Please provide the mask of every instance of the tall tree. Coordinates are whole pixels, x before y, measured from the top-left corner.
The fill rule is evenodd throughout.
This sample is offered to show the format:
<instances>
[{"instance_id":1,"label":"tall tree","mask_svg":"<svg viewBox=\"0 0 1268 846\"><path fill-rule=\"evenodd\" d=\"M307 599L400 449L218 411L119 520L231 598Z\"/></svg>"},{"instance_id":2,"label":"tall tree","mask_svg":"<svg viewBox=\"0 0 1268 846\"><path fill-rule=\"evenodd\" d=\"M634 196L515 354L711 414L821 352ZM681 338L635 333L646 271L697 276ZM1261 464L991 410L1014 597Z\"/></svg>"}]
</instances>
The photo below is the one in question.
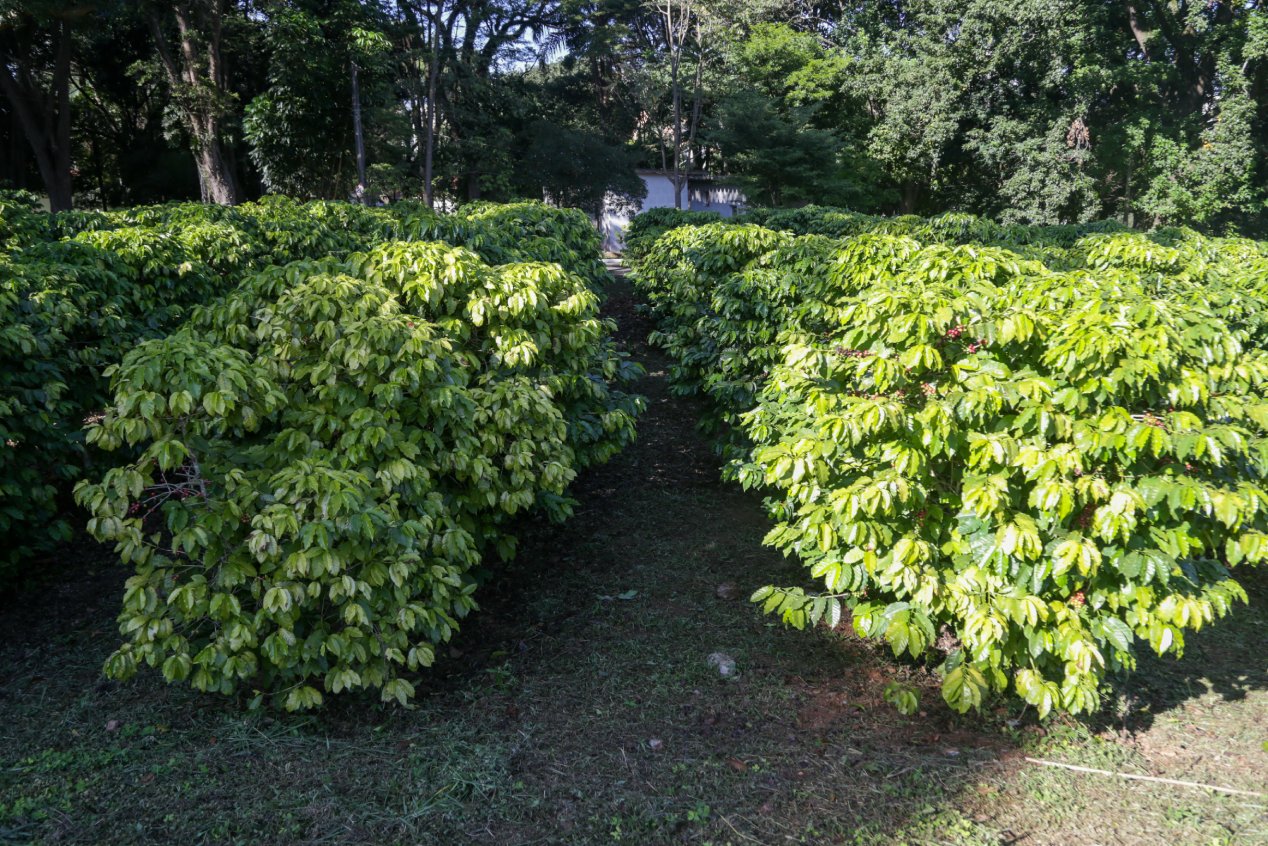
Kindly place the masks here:
<instances>
[{"instance_id":1,"label":"tall tree","mask_svg":"<svg viewBox=\"0 0 1268 846\"><path fill-rule=\"evenodd\" d=\"M847 206L870 211L883 206L890 197L878 164L863 154L866 130L862 105L846 94L853 68L843 51L830 49L817 33L795 29L785 23L758 23L725 47L726 84L717 87L713 119L704 136L718 147L722 164L740 181L751 202L775 205L810 203Z\"/></svg>"},{"instance_id":2,"label":"tall tree","mask_svg":"<svg viewBox=\"0 0 1268 846\"><path fill-rule=\"evenodd\" d=\"M1108 132L1111 147L1119 150L1124 161L1118 205L1129 215L1141 214L1147 223L1244 221L1248 211L1268 212L1268 7L1260 0L1237 2L1226 0L1154 2L1125 1L1113 19L1120 33L1130 32L1133 45L1121 86L1131 97L1127 119L1114 120Z\"/></svg>"},{"instance_id":3,"label":"tall tree","mask_svg":"<svg viewBox=\"0 0 1268 846\"><path fill-rule=\"evenodd\" d=\"M92 4L53 0L7 0L0 8L0 88L30 147L53 211L70 209L73 203L71 74L74 45L74 25L92 12Z\"/></svg>"},{"instance_id":4,"label":"tall tree","mask_svg":"<svg viewBox=\"0 0 1268 846\"><path fill-rule=\"evenodd\" d=\"M576 61L566 60L543 67L533 67L513 81L530 107L522 112L514 128L515 137L513 155L518 164L509 188L513 194L545 197L558 204L581 208L597 217L606 201L629 202L645 193L645 186L636 173L638 150L629 142L636 119L619 101L602 107L594 96L589 69Z\"/></svg>"},{"instance_id":5,"label":"tall tree","mask_svg":"<svg viewBox=\"0 0 1268 846\"><path fill-rule=\"evenodd\" d=\"M670 177L674 192L675 208L682 209L682 195L691 161L691 150L699 123L701 104L701 79L703 71L703 44L700 39L700 24L695 0L655 0L669 72L672 148L670 169ZM686 128L684 122L683 60L690 41L695 41L696 57L690 114Z\"/></svg>"},{"instance_id":6,"label":"tall tree","mask_svg":"<svg viewBox=\"0 0 1268 846\"><path fill-rule=\"evenodd\" d=\"M903 188L903 211L932 210L956 206L1018 220L1056 222L1118 214L1131 222L1208 221L1234 213L1251 222L1261 206L1268 98L1265 83L1265 10L1260 0L1153 1L1119 0L886 0L862 7L832 33L846 53L860 58L857 89L864 93L872 123L867 150ZM1197 184L1216 185L1220 185L1201 199Z\"/></svg>"},{"instance_id":7,"label":"tall tree","mask_svg":"<svg viewBox=\"0 0 1268 846\"><path fill-rule=\"evenodd\" d=\"M333 198L366 193L367 144L373 149L375 125L381 123L380 108L391 103L393 62L387 37L382 32L387 22L375 5L354 0L276 0L264 6L264 44L269 54L265 89L247 105L244 130L252 161L258 166L267 190L306 196Z\"/></svg>"},{"instance_id":8,"label":"tall tree","mask_svg":"<svg viewBox=\"0 0 1268 846\"><path fill-rule=\"evenodd\" d=\"M236 99L228 87L222 52L222 40L226 15L238 11L235 0L173 0L169 2L150 2L147 9L159 58L170 85L172 100L188 132L198 172L202 198L207 202L229 205L240 201L241 193L226 146L226 125L228 117L236 110Z\"/></svg>"},{"instance_id":9,"label":"tall tree","mask_svg":"<svg viewBox=\"0 0 1268 846\"><path fill-rule=\"evenodd\" d=\"M1268 11L1265 0L878 0L862 4L809 0L0 0L0 177L25 188L43 182L54 207L190 196L194 184L207 201L234 202L259 188L309 196L346 197L359 184L393 196L420 195L428 202L543 195L593 208L605 192L633 186L633 166L660 167L671 177L681 207L688 172L703 168L742 181L753 200L778 204L831 203L880 212L966 210L1014 221L1062 222L1114 216L1137 226L1181 223L1268 232Z\"/></svg>"},{"instance_id":10,"label":"tall tree","mask_svg":"<svg viewBox=\"0 0 1268 846\"><path fill-rule=\"evenodd\" d=\"M432 117L434 138L445 138L444 162L451 188L467 199L476 199L491 189L497 191L506 189L513 170L506 150L510 139L504 114L521 106L510 100L497 75L504 67L529 64L538 54L533 41L544 36L562 22L559 0L399 0L398 5L409 10L412 19L426 24L434 64L428 67L428 90L435 93L427 98Z\"/></svg>"}]
</instances>

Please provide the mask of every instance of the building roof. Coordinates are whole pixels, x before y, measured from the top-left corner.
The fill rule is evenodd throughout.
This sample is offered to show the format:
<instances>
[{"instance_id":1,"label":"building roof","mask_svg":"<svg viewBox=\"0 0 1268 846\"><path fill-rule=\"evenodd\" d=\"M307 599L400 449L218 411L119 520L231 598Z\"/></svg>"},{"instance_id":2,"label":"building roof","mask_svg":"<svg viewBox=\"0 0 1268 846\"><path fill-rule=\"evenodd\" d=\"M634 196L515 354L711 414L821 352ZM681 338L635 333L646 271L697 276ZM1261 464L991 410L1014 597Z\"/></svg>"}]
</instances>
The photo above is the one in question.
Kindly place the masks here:
<instances>
[{"instance_id":1,"label":"building roof","mask_svg":"<svg viewBox=\"0 0 1268 846\"><path fill-rule=\"evenodd\" d=\"M658 167L635 167L634 172L640 176L673 176L673 170L663 170ZM682 175L689 179L706 179L710 180L725 179L724 176L715 176L708 171L700 170L686 170Z\"/></svg>"},{"instance_id":2,"label":"building roof","mask_svg":"<svg viewBox=\"0 0 1268 846\"><path fill-rule=\"evenodd\" d=\"M727 184L728 177L724 176L719 176L703 171L687 171L683 174L690 180L700 181L721 182ZM636 168L635 171L638 176L662 176L668 178L673 176L672 171L663 169L643 168Z\"/></svg>"}]
</instances>

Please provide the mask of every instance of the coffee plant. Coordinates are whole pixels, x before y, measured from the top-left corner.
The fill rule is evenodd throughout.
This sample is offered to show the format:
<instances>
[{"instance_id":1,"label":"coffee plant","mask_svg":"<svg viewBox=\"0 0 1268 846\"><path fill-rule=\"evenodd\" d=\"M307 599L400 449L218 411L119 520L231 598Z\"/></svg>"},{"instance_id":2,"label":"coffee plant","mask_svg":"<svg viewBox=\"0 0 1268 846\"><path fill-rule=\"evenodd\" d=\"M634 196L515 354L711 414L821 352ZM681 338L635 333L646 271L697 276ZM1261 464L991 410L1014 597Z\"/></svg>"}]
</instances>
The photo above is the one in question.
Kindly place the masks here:
<instances>
[{"instance_id":1,"label":"coffee plant","mask_svg":"<svg viewBox=\"0 0 1268 846\"><path fill-rule=\"evenodd\" d=\"M40 212L40 199L30 192L18 190L0 190L0 249L11 251L47 238L49 226L49 215Z\"/></svg>"},{"instance_id":2,"label":"coffee plant","mask_svg":"<svg viewBox=\"0 0 1268 846\"><path fill-rule=\"evenodd\" d=\"M140 447L139 457L76 491L96 536L116 543L122 558L138 571L128 583L121 623L128 640L107 662L107 674L126 679L142 664L160 667L167 679L226 694L244 688L293 709L320 705L324 692L369 688L406 703L414 691L406 673L432 664L435 644L448 639L473 606L474 569L488 554L510 556L515 546L507 521L531 508L552 519L568 514L567 486L581 467L603 460L631 438L638 402L615 387L632 373L608 343L595 296L583 278L552 263L487 265L468 250L437 243L393 243L338 261L300 262L263 272L166 339L143 344L111 372L116 398L88 438L102 448Z\"/></svg>"},{"instance_id":3,"label":"coffee plant","mask_svg":"<svg viewBox=\"0 0 1268 846\"><path fill-rule=\"evenodd\" d=\"M682 228L665 234L643 257L635 276L660 324L655 339L679 361L673 374L682 390L706 393L739 482L764 490L775 525L766 541L803 562L826 591L762 587L753 599L794 626L851 623L855 631L939 669L945 699L959 711L978 707L992 693L1015 693L1043 714L1095 710L1106 673L1134 666L1138 640L1159 653L1180 653L1185 633L1213 622L1247 597L1231 572L1268 556L1268 404L1264 397L1268 360L1261 344L1261 305L1268 290L1264 245L1237 239L1208 239L1180 229L1144 235L1089 228L1002 227L954 217L863 226L855 215L834 218L853 234L838 240L765 231L749 223ZM912 691L895 685L885 696L905 711L917 707ZM979 233L994 244L961 243Z\"/></svg>"},{"instance_id":4,"label":"coffee plant","mask_svg":"<svg viewBox=\"0 0 1268 846\"><path fill-rule=\"evenodd\" d=\"M28 573L24 563L70 533L68 486L90 470L94 450L84 443L83 425L105 407L111 394L104 370L142 341L164 337L182 325L197 305L210 304L259 272L296 260L337 259L395 240L438 240L488 251L494 263L550 260L584 275L596 291L603 280L596 233L581 231L577 213L551 209L539 203L474 207L454 215L438 215L412 203L384 209L329 202L302 202L274 197L232 208L181 203L107 211L79 211L50 215L39 211L32 197L10 191L0 196L0 230L5 236L0 293L0 533L11 540L0 553L0 586ZM571 426L593 433L597 424L582 415Z\"/></svg>"},{"instance_id":5,"label":"coffee plant","mask_svg":"<svg viewBox=\"0 0 1268 846\"><path fill-rule=\"evenodd\" d=\"M703 225L722 221L721 215L716 212L691 211L664 207L650 209L634 217L622 234L623 254L626 261L632 263L639 263L643 256L663 234L670 230L687 225Z\"/></svg>"},{"instance_id":6,"label":"coffee plant","mask_svg":"<svg viewBox=\"0 0 1268 846\"><path fill-rule=\"evenodd\" d=\"M60 515L59 492L84 469L83 422L105 405L107 393L103 370L143 339L160 336L183 321L191 307L227 291L232 279L198 258L177 234L124 228L83 233L65 241L36 243L3 258L5 279L0 287L0 448L0 532L16 540L0 556L0 581L20 574L19 562L68 534L68 525Z\"/></svg>"}]
</instances>

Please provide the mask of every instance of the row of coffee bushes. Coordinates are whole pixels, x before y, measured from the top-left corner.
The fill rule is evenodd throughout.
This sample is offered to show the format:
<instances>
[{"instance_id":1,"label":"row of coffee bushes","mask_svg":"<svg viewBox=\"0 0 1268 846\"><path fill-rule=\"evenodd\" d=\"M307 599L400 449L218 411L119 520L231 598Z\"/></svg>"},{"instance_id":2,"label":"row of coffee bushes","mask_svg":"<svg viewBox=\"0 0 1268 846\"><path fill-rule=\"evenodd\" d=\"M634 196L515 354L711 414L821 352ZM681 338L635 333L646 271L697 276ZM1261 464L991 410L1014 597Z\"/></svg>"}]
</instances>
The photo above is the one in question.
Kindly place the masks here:
<instances>
[{"instance_id":1,"label":"row of coffee bushes","mask_svg":"<svg viewBox=\"0 0 1268 846\"><path fill-rule=\"evenodd\" d=\"M84 421L104 406L109 395L103 371L143 339L161 336L179 324L195 306L229 291L253 265L260 246L238 229L208 219L163 225L123 224L86 228L64 237L54 237L55 230L67 222L22 208L5 219L8 231L23 233L10 241L17 247L2 258L4 279L0 291L0 532L13 541L0 556L0 579L17 577L21 561L70 533L58 495L83 472L86 457L82 433ZM80 214L75 223L104 223Z\"/></svg>"},{"instance_id":2,"label":"row of coffee bushes","mask_svg":"<svg viewBox=\"0 0 1268 846\"><path fill-rule=\"evenodd\" d=\"M870 233L911 236L925 243L956 243L1022 247L1030 245L1061 248L1071 246L1081 238L1094 233L1120 233L1131 231L1115 221L1100 221L1081 224L1038 226L1019 224L1003 224L967 213L947 213L927 218L911 215L888 217L863 214L842 209L812 205L793 209L775 209L759 208L746 211L738 219L743 222L800 234L818 234L837 238Z\"/></svg>"},{"instance_id":3,"label":"row of coffee bushes","mask_svg":"<svg viewBox=\"0 0 1268 846\"><path fill-rule=\"evenodd\" d=\"M676 358L678 386L707 396L740 482L767 491L774 525L767 542L802 560L825 591L763 587L754 598L792 624L838 623L847 612L857 632L938 667L946 700L960 711L979 706L990 693L1012 692L1046 712L1094 710L1105 673L1134 663L1138 640L1160 653L1181 651L1185 634L1226 614L1245 595L1230 570L1268 557L1268 404L1263 397L1268 371L1259 318L1268 287L1268 253L1262 244L1183 233L1055 233L1049 242L1036 226L1025 237L1041 250L1024 255L1002 247L876 231L836 239L740 223L682 227L659 238L637 265L635 279L659 321L657 340ZM914 691L893 685L886 694L903 709L915 708ZM1055 268L1034 257L1049 249L1062 257Z\"/></svg>"},{"instance_id":4,"label":"row of coffee bushes","mask_svg":"<svg viewBox=\"0 0 1268 846\"><path fill-rule=\"evenodd\" d=\"M633 370L613 349L588 279L554 262L485 263L475 252L437 242L393 242L351 256L269 268L196 316L177 333L141 346L111 373L116 397L88 439L106 450L130 445L141 452L76 494L93 515L89 528L137 569L127 585L120 625L128 641L107 661L107 674L125 679L143 665L160 667L164 677L213 692L250 692L290 709L313 708L329 693L365 688L405 704L414 693L409 673L431 664L436 649L474 606L474 569L490 555L509 556L515 545L507 523L528 511L548 520L568 513L567 486L579 470L608 457L632 438L639 400L619 390Z\"/></svg>"},{"instance_id":5,"label":"row of coffee bushes","mask_svg":"<svg viewBox=\"0 0 1268 846\"><path fill-rule=\"evenodd\" d=\"M665 207L657 207L638 214L629 223L622 234L623 250L622 254L626 262L632 265L639 263L645 254L663 234L673 229L687 225L702 225L723 221L721 216L718 212L684 210Z\"/></svg>"},{"instance_id":6,"label":"row of coffee bushes","mask_svg":"<svg viewBox=\"0 0 1268 846\"><path fill-rule=\"evenodd\" d=\"M1224 273L1237 273L1242 255L1257 261L1264 256L1264 243L1235 237L1212 238L1183 227L1168 227L1142 235L1113 220L1064 225L1003 224L967 213L948 213L926 218L911 215L892 217L870 215L837 208L814 205L788 209L753 208L726 220L730 224L750 224L798 235L819 235L836 239L868 234L880 234L912 237L922 244L1001 246L1024 257L1040 259L1051 269L1075 269L1103 262L1124 262L1141 270L1149 267L1182 277L1190 274L1196 266L1215 265ZM704 225L724 220L716 213L658 208L637 216L625 231L626 258L636 264L655 241L668 230L686 225Z\"/></svg>"},{"instance_id":7,"label":"row of coffee bushes","mask_svg":"<svg viewBox=\"0 0 1268 846\"><path fill-rule=\"evenodd\" d=\"M0 284L0 534L11 540L0 554L0 584L22 576L21 562L69 535L65 494L92 456L84 447L83 423L104 407L110 396L104 370L141 341L161 337L180 325L196 306L216 300L256 272L296 260L349 256L352 252L397 239L426 239L469 245L492 261L535 258L562 262L597 286L598 239L582 213L549 209L537 203L473 207L454 215L439 215L417 205L377 209L343 203L294 201L279 197L230 208L191 203L50 215L37 210L31 197L10 193L0 197L0 234L4 280Z\"/></svg>"}]
</instances>

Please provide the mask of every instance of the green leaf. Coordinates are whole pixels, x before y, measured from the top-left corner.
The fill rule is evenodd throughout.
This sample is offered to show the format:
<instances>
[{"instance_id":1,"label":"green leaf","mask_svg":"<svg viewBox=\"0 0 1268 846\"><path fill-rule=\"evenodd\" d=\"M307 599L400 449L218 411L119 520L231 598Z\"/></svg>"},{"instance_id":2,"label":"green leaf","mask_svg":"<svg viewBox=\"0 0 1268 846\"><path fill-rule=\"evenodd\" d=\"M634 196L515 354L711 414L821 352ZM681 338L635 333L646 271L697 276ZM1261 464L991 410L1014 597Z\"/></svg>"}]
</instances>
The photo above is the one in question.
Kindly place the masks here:
<instances>
[{"instance_id":1,"label":"green leaf","mask_svg":"<svg viewBox=\"0 0 1268 846\"><path fill-rule=\"evenodd\" d=\"M942 687L943 699L955 710L963 714L972 709L979 709L988 690L985 678L981 671L972 665L962 664L946 674Z\"/></svg>"}]
</instances>

